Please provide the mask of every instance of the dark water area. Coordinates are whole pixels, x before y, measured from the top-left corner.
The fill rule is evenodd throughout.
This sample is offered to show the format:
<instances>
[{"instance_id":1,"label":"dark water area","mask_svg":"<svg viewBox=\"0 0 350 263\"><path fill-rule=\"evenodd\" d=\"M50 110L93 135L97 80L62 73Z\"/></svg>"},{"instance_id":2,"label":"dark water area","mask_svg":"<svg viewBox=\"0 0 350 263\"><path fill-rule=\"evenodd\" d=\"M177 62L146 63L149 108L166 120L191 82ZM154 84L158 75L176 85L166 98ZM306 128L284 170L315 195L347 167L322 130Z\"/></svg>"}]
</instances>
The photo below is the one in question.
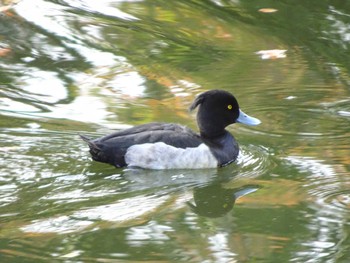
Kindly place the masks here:
<instances>
[{"instance_id":1,"label":"dark water area","mask_svg":"<svg viewBox=\"0 0 350 263\"><path fill-rule=\"evenodd\" d=\"M343 1L219 1L163 1L81 0L65 1L24 0L20 1L1 1L0 20L0 262L278 262L349 262L350 258L350 45L350 3ZM138 169L117 169L111 166L91 161L87 147L77 134L84 134L94 138L113 131L152 121L177 122L197 130L195 116L187 110L194 97L201 92L217 88L234 93L244 111L262 121L262 125L251 127L235 124L228 128L240 144L241 152L237 162L220 169L154 171Z\"/></svg>"}]
</instances>

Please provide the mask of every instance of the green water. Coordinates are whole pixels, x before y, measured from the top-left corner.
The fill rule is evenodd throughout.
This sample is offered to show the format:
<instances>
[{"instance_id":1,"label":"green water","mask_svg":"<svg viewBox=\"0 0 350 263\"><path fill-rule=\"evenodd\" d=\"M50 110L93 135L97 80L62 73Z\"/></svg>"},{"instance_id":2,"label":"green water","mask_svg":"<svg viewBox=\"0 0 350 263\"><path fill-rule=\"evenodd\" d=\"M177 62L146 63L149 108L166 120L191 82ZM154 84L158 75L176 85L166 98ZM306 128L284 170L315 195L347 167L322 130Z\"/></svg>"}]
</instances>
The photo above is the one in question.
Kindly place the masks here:
<instances>
[{"instance_id":1,"label":"green water","mask_svg":"<svg viewBox=\"0 0 350 263\"><path fill-rule=\"evenodd\" d=\"M279 262L350 262L350 75L350 4L344 1L242 1L154 1L22 0L0 15L0 262ZM154 121L177 122L196 129L195 116L186 110L196 94L214 88L224 89L234 93L244 111L262 121L262 125L251 127L236 124L228 128L242 146L238 162L221 169L160 171L121 169L90 161L87 147L79 138L79 133L94 137L135 125ZM275 49L286 50L285 57L264 59L256 52ZM260 8L273 8L277 12L263 13Z\"/></svg>"}]
</instances>

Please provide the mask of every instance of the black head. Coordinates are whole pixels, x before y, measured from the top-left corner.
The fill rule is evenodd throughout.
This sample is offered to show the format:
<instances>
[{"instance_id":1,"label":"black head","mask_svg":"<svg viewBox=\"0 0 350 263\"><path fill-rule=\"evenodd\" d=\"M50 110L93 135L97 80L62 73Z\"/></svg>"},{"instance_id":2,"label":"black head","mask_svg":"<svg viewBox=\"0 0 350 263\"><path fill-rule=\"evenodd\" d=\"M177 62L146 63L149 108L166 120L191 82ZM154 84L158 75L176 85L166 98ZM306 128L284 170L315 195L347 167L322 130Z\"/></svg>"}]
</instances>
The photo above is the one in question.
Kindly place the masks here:
<instances>
[{"instance_id":1,"label":"black head","mask_svg":"<svg viewBox=\"0 0 350 263\"><path fill-rule=\"evenodd\" d=\"M248 125L257 125L261 122L257 119L249 116L240 110L238 103L234 96L230 93L226 91L220 90L211 90L198 95L190 107L190 110L194 110L199 105L199 109L197 115L197 121L200 131L201 135L205 137L215 137L223 135L225 132L225 127L236 122L239 122Z\"/></svg>"},{"instance_id":2,"label":"black head","mask_svg":"<svg viewBox=\"0 0 350 263\"><path fill-rule=\"evenodd\" d=\"M240 114L238 102L232 94L226 91L220 90L212 90L205 92L198 95L190 107L190 110L194 110L199 105L199 109L197 115L197 120L200 131L202 135L209 137L213 137L222 135L225 131L225 127L236 122Z\"/></svg>"}]
</instances>

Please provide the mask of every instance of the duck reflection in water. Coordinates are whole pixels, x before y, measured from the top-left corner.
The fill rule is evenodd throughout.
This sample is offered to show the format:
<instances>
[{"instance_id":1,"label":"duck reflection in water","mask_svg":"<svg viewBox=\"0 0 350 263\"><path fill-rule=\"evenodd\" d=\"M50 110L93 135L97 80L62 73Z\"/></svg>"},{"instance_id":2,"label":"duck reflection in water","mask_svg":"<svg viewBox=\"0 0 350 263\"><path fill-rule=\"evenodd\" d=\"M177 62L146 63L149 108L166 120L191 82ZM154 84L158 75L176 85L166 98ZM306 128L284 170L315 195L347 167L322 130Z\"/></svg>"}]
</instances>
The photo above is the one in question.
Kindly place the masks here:
<instances>
[{"instance_id":1,"label":"duck reflection in water","mask_svg":"<svg viewBox=\"0 0 350 263\"><path fill-rule=\"evenodd\" d=\"M190 170L177 170L177 174L169 170L159 171L135 169L124 169L122 176L131 183L127 185L129 192L150 191L157 189L159 195L166 195L179 194L187 196L185 193L194 192L189 196L184 198L185 203L190 207L193 212L201 216L210 217L214 218L223 216L229 212L233 207L237 199L254 192L261 188L257 185L240 185L239 187L229 188L228 184L233 185L233 180L240 180L240 175L230 170L224 170L220 175L216 169Z\"/></svg>"},{"instance_id":2,"label":"duck reflection in water","mask_svg":"<svg viewBox=\"0 0 350 263\"><path fill-rule=\"evenodd\" d=\"M214 218L223 216L229 212L233 207L237 199L241 197L256 191L259 189L257 186L249 185L243 186L239 188L227 189L229 188L224 188L222 184L216 182L212 184L195 188L193 194L194 204L188 201L187 203L193 212L201 216L209 217Z\"/></svg>"}]
</instances>

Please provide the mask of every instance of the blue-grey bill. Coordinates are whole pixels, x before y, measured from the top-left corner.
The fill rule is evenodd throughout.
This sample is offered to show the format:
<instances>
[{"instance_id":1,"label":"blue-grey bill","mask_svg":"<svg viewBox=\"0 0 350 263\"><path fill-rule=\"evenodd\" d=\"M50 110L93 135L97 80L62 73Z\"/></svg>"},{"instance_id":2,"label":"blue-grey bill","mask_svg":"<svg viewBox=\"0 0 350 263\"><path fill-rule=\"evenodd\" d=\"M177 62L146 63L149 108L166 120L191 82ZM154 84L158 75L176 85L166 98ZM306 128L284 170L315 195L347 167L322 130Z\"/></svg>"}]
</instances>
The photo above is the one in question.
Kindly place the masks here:
<instances>
[{"instance_id":1,"label":"blue-grey bill","mask_svg":"<svg viewBox=\"0 0 350 263\"><path fill-rule=\"evenodd\" d=\"M239 116L237 120L236 121L236 122L248 125L253 125L251 126L258 125L262 122L259 119L252 117L244 113L243 111L239 110Z\"/></svg>"}]
</instances>

